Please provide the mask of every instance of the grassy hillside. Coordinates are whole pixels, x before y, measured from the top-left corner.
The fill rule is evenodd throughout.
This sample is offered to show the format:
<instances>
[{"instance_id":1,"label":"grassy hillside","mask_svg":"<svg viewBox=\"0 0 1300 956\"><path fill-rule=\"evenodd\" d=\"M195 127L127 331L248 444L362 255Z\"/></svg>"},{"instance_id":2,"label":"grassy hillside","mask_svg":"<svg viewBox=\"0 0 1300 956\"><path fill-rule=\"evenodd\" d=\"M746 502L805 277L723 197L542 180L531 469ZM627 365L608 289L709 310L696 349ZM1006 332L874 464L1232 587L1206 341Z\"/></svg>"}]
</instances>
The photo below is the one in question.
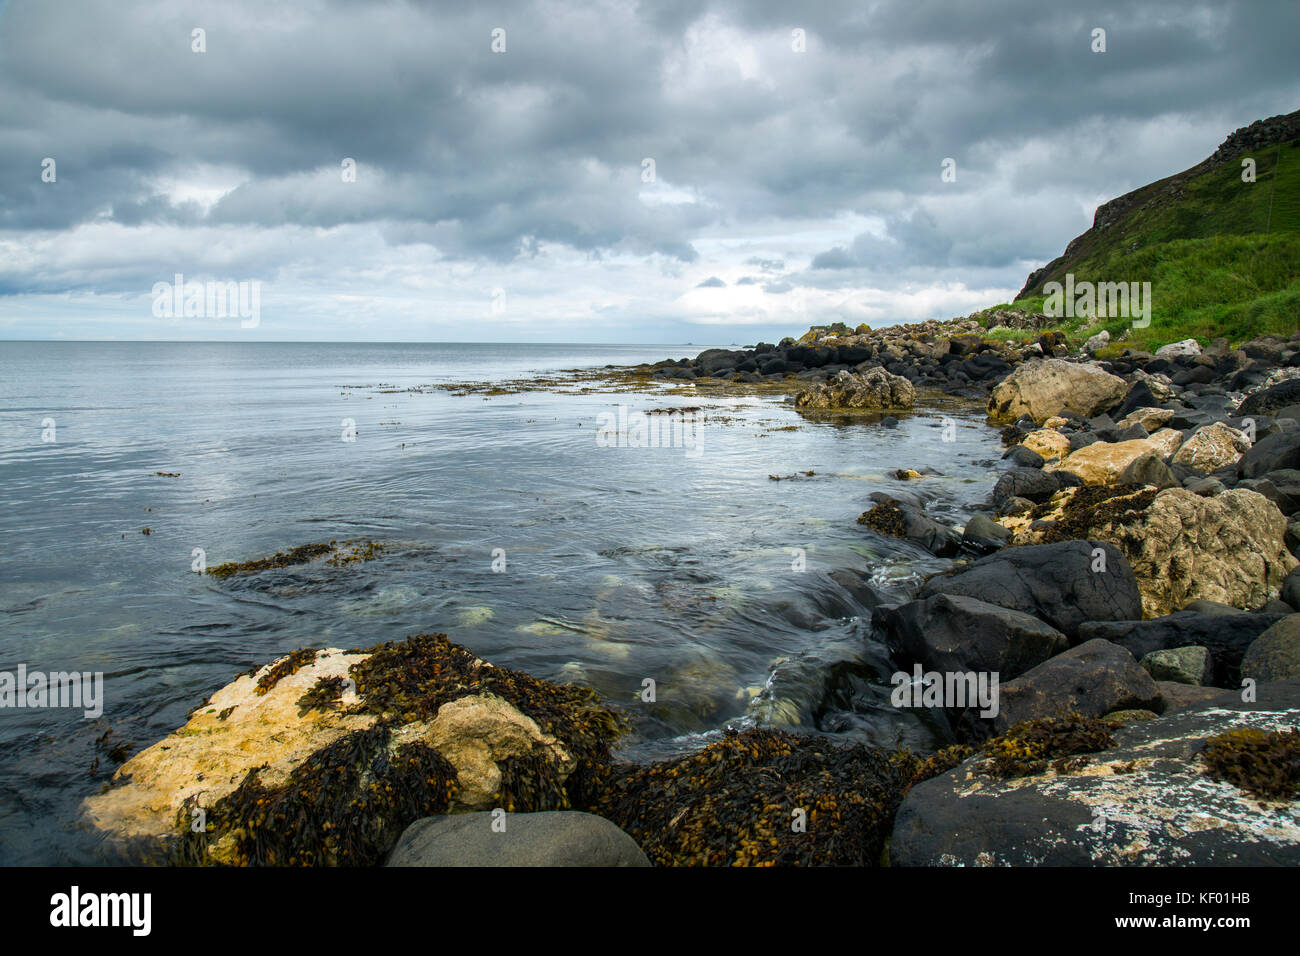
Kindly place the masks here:
<instances>
[{"instance_id":1,"label":"grassy hillside","mask_svg":"<svg viewBox=\"0 0 1300 956\"><path fill-rule=\"evenodd\" d=\"M1151 184L1099 208L1093 228L1072 242L1064 255L1031 276L1016 302L994 307L1043 312L1045 282L1062 281L1067 271L1079 282L1150 282L1152 286L1151 325L1135 329L1128 318L1088 317L1062 319L1058 327L1074 340L1107 328L1113 341L1144 350L1191 336L1205 343L1222 335L1234 345L1264 333L1288 335L1300 326L1300 136L1293 136L1299 114L1292 114L1280 124L1289 141L1241 147L1239 140L1255 126L1237 131L1212 158L1188 171ZM1241 158L1248 155L1256 160L1256 182L1242 183Z\"/></svg>"}]
</instances>

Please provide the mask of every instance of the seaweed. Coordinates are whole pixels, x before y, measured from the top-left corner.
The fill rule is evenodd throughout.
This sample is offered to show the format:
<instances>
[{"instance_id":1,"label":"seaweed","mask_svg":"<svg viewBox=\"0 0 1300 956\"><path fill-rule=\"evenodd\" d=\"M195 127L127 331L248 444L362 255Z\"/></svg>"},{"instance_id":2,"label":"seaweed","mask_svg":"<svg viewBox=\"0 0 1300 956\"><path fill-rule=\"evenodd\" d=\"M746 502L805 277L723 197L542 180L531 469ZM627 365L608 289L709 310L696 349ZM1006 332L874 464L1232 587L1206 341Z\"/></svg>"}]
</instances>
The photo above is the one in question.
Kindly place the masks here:
<instances>
[{"instance_id":1,"label":"seaweed","mask_svg":"<svg viewBox=\"0 0 1300 956\"><path fill-rule=\"evenodd\" d=\"M905 539L907 525L905 516L897 504L891 501L879 504L858 517L857 523L865 526L879 533Z\"/></svg>"},{"instance_id":2,"label":"seaweed","mask_svg":"<svg viewBox=\"0 0 1300 956\"><path fill-rule=\"evenodd\" d=\"M1114 745L1113 733L1117 726L1112 722L1072 712L1064 715L1027 720L1016 725L1000 736L987 741L979 750L987 756L977 768L980 773L1001 778L1016 778L1044 772L1050 762L1057 773L1068 773L1082 768L1088 762L1084 755L1104 750Z\"/></svg>"},{"instance_id":3,"label":"seaweed","mask_svg":"<svg viewBox=\"0 0 1300 956\"><path fill-rule=\"evenodd\" d=\"M622 826L656 865L705 865L762 866L787 865L878 865L898 806L921 762L907 751L887 751L858 744L843 746L821 737L763 729L727 730L721 740L689 755L645 766L620 765L612 771L609 785L588 808Z\"/></svg>"},{"instance_id":4,"label":"seaweed","mask_svg":"<svg viewBox=\"0 0 1300 956\"><path fill-rule=\"evenodd\" d=\"M1293 727L1287 731L1265 731L1253 728L1237 728L1210 738L1201 754L1206 766L1205 772L1216 781L1229 783L1263 800L1293 800L1300 796L1300 729Z\"/></svg>"},{"instance_id":5,"label":"seaweed","mask_svg":"<svg viewBox=\"0 0 1300 956\"><path fill-rule=\"evenodd\" d=\"M255 688L255 694L264 695L272 689L280 680L291 675L303 667L312 664L317 656L319 650L311 647L294 651L271 666L265 675L259 679Z\"/></svg>"},{"instance_id":6,"label":"seaweed","mask_svg":"<svg viewBox=\"0 0 1300 956\"><path fill-rule=\"evenodd\" d=\"M298 698L299 716L303 716L312 709L324 711L340 709L342 696L347 686L347 682L344 678L337 676L321 677L315 685Z\"/></svg>"},{"instance_id":7,"label":"seaweed","mask_svg":"<svg viewBox=\"0 0 1300 956\"><path fill-rule=\"evenodd\" d=\"M332 551L334 547L334 542L302 545L285 552L278 552L270 557L244 562L228 562L208 568L206 573L221 579L237 574L249 574L265 570L303 564Z\"/></svg>"},{"instance_id":8,"label":"seaweed","mask_svg":"<svg viewBox=\"0 0 1300 956\"><path fill-rule=\"evenodd\" d=\"M1030 522L1055 517L1054 521L1042 532L1040 542L1044 544L1067 540L1087 539L1096 529L1116 523L1122 524L1126 516L1145 511L1158 494L1159 490L1137 484L1121 484L1105 486L1079 486L1061 508L1059 515L1055 515L1055 506L1051 501L1038 505L1029 512Z\"/></svg>"}]
</instances>

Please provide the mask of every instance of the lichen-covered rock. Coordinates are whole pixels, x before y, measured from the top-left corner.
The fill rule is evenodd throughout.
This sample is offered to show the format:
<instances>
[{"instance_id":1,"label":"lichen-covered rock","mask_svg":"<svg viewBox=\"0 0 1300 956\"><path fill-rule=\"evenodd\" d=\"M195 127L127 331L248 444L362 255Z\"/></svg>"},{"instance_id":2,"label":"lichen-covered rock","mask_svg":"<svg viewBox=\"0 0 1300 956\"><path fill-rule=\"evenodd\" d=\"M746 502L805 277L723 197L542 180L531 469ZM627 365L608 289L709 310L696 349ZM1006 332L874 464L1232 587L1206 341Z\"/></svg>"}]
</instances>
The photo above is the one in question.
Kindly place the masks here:
<instances>
[{"instance_id":1,"label":"lichen-covered rock","mask_svg":"<svg viewBox=\"0 0 1300 956\"><path fill-rule=\"evenodd\" d=\"M1164 345L1156 350L1155 357L1161 359L1171 360L1181 357L1194 357L1201 354L1201 348L1196 339L1189 338L1184 340Z\"/></svg>"},{"instance_id":2,"label":"lichen-covered rock","mask_svg":"<svg viewBox=\"0 0 1300 956\"><path fill-rule=\"evenodd\" d=\"M325 649L297 652L234 680L194 711L187 725L123 763L108 789L83 803L87 820L114 844L131 844L188 863L311 865L368 865L379 861L408 824L419 817L465 809L562 810L596 784L608 764L610 745L624 729L623 720L582 687L554 685L480 660L441 634L426 634L364 650Z\"/></svg>"},{"instance_id":3,"label":"lichen-covered rock","mask_svg":"<svg viewBox=\"0 0 1300 956\"><path fill-rule=\"evenodd\" d=\"M1227 465L1235 464L1250 447L1250 443L1243 433L1222 423L1213 423L1198 430L1177 449L1172 458L1175 463L1185 464L1207 474Z\"/></svg>"},{"instance_id":4,"label":"lichen-covered rock","mask_svg":"<svg viewBox=\"0 0 1300 956\"><path fill-rule=\"evenodd\" d=\"M1121 431L1135 424L1141 425L1149 434L1155 432L1167 424L1174 416L1174 410L1159 407L1145 406L1136 409L1128 414L1118 422L1116 427Z\"/></svg>"},{"instance_id":5,"label":"lichen-covered rock","mask_svg":"<svg viewBox=\"0 0 1300 956\"><path fill-rule=\"evenodd\" d=\"M1086 537L1109 541L1124 553L1141 590L1143 610L1147 618L1168 614L1195 600L1206 599L1245 609L1258 609L1277 593L1288 572L1298 564L1285 547L1286 519L1266 497L1246 489L1232 489L1209 499L1177 487L1160 491L1122 486L1113 488L1066 488L1015 523L1012 545L1031 544Z\"/></svg>"},{"instance_id":6,"label":"lichen-covered rock","mask_svg":"<svg viewBox=\"0 0 1300 956\"><path fill-rule=\"evenodd\" d=\"M795 396L794 403L797 408L816 409L859 409L863 410L912 408L916 400L916 390L908 379L890 373L876 366L861 374L841 371L825 383L818 383L800 392Z\"/></svg>"},{"instance_id":7,"label":"lichen-covered rock","mask_svg":"<svg viewBox=\"0 0 1300 956\"><path fill-rule=\"evenodd\" d=\"M1266 735L1300 724L1300 680L1258 685L1257 702L1244 703L1239 693L1227 692L1206 703L1159 719L1132 723L1116 731L1113 745L1074 764L1054 765L1028 776L1003 780L982 771L986 759L978 754L948 772L912 787L898 813L891 843L891 863L905 866L1300 865L1300 800L1262 797L1251 787L1265 765L1249 752ZM1209 761L1204 755L1212 744L1230 756ZM1236 782L1229 781L1219 769L1226 764Z\"/></svg>"},{"instance_id":8,"label":"lichen-covered rock","mask_svg":"<svg viewBox=\"0 0 1300 956\"><path fill-rule=\"evenodd\" d=\"M1214 666L1209 649L1202 646L1191 645L1153 651L1143 656L1139 662L1155 681L1168 681L1191 685L1205 685L1212 679Z\"/></svg>"},{"instance_id":9,"label":"lichen-covered rock","mask_svg":"<svg viewBox=\"0 0 1300 956\"><path fill-rule=\"evenodd\" d=\"M1013 421L1026 414L1039 423L1069 410L1086 418L1095 416L1123 399L1128 387L1124 380L1093 365L1071 363L1060 359L1044 359L1026 363L1015 370L993 389L988 403L988 416L999 421Z\"/></svg>"}]
</instances>

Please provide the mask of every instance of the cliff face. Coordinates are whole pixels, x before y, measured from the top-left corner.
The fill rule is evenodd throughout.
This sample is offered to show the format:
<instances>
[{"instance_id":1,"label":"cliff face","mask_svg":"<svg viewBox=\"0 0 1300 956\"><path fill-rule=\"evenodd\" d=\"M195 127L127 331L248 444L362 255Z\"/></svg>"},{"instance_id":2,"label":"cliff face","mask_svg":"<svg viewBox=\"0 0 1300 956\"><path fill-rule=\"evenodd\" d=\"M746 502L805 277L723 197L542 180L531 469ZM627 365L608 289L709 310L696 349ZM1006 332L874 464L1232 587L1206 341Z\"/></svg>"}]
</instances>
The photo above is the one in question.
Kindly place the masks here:
<instances>
[{"instance_id":1,"label":"cliff face","mask_svg":"<svg viewBox=\"0 0 1300 956\"><path fill-rule=\"evenodd\" d=\"M1258 121L1232 132L1208 159L1188 169L1125 194L1098 207L1091 228L1070 242L1061 256L1030 274L1017 299L1041 293L1044 283L1061 278L1085 260L1097 260L1127 241L1135 248L1146 244L1143 226L1154 219L1181 224L1182 236L1178 227L1162 229L1157 241L1217 234L1264 231L1265 218L1253 216L1233 216L1239 228L1232 228L1231 221L1206 228L1194 201L1205 188L1220 185L1217 180L1240 181L1238 158L1251 154L1258 162L1257 178L1266 188L1240 197L1251 207L1268 202L1270 193L1267 181L1277 168L1300 176L1300 168L1293 163L1278 163L1271 149L1285 144L1300 145L1300 110Z\"/></svg>"}]
</instances>

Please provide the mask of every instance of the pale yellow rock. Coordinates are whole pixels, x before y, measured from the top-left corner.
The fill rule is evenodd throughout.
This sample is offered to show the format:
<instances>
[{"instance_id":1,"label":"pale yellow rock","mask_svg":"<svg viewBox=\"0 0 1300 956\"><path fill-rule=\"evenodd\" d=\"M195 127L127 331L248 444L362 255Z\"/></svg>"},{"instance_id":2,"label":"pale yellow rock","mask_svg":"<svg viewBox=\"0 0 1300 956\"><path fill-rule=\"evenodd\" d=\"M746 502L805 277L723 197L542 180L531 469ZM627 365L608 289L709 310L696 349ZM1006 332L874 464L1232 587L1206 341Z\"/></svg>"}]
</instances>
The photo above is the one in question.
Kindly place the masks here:
<instances>
[{"instance_id":1,"label":"pale yellow rock","mask_svg":"<svg viewBox=\"0 0 1300 956\"><path fill-rule=\"evenodd\" d=\"M1150 434L1166 425L1172 418L1174 414L1173 410L1156 407L1144 407L1136 409L1117 423L1117 427L1122 430L1136 424L1140 425Z\"/></svg>"},{"instance_id":2,"label":"pale yellow rock","mask_svg":"<svg viewBox=\"0 0 1300 956\"><path fill-rule=\"evenodd\" d=\"M1250 445L1244 433L1221 423L1215 423L1198 429L1178 450L1173 457L1174 462L1186 464L1202 472L1209 473L1221 467L1237 462Z\"/></svg>"},{"instance_id":3,"label":"pale yellow rock","mask_svg":"<svg viewBox=\"0 0 1300 956\"><path fill-rule=\"evenodd\" d=\"M1166 454L1163 443L1155 441L1154 438L1136 439L1117 443L1097 442L1076 450L1058 463L1050 463L1044 466L1045 471L1063 470L1073 473L1089 485L1115 484L1127 466L1142 455L1155 454L1162 457Z\"/></svg>"},{"instance_id":4,"label":"pale yellow rock","mask_svg":"<svg viewBox=\"0 0 1300 956\"><path fill-rule=\"evenodd\" d=\"M1068 424L1068 419L1060 416L1051 416L1043 424L1044 428L1058 430Z\"/></svg>"},{"instance_id":5,"label":"pale yellow rock","mask_svg":"<svg viewBox=\"0 0 1300 956\"><path fill-rule=\"evenodd\" d=\"M1030 433L1020 442L1023 446L1035 452L1046 460L1057 459L1062 459L1070 454L1071 445L1068 437L1052 428L1043 428Z\"/></svg>"},{"instance_id":6,"label":"pale yellow rock","mask_svg":"<svg viewBox=\"0 0 1300 956\"><path fill-rule=\"evenodd\" d=\"M1026 414L1038 422L1044 422L1049 418L1070 411L1087 418L1093 417L1123 398L1128 388L1124 380L1095 365L1074 363L1052 358L1025 363L1010 374L992 390L987 407L988 415L995 420L1013 421Z\"/></svg>"},{"instance_id":7,"label":"pale yellow rock","mask_svg":"<svg viewBox=\"0 0 1300 956\"><path fill-rule=\"evenodd\" d=\"M336 712L310 711L300 717L297 700L323 677L346 677L350 666L369 656L328 649L320 651L313 663L282 679L263 696L256 693L257 682L276 662L267 665L252 676L243 675L219 690L179 730L130 758L116 772L114 780L129 778L129 783L85 800L87 816L95 827L126 837L158 837L170 832L185 800L194 795L200 807L207 807L236 788L251 769L267 765L260 778L271 786L282 783L304 759L351 731L365 729L376 721L373 715L343 716ZM344 695L344 706L358 702L355 693ZM224 719L219 715L233 707Z\"/></svg>"},{"instance_id":8,"label":"pale yellow rock","mask_svg":"<svg viewBox=\"0 0 1300 956\"><path fill-rule=\"evenodd\" d=\"M1183 441L1182 432L1176 429L1168 428L1162 428L1151 435L1149 440L1155 443L1161 450L1162 457L1172 455L1181 445Z\"/></svg>"}]
</instances>

